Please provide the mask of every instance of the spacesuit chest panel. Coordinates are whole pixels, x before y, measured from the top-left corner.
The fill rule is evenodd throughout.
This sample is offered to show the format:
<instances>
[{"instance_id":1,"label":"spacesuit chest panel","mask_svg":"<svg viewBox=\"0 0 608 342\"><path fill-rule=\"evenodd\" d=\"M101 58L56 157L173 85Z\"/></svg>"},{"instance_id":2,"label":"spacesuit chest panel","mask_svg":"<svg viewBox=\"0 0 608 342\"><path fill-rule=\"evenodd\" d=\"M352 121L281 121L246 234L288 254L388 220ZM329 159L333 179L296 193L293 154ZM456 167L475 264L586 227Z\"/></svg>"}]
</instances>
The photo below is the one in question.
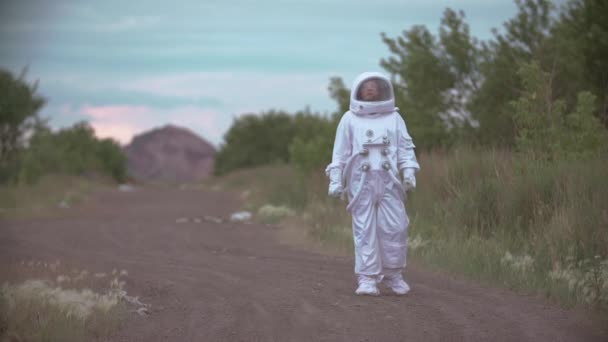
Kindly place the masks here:
<instances>
[{"instance_id":1,"label":"spacesuit chest panel","mask_svg":"<svg viewBox=\"0 0 608 342\"><path fill-rule=\"evenodd\" d=\"M364 156L369 169L374 170L388 170L390 167L389 162L394 153L396 144L394 128L394 118L390 115L385 115L381 117L358 117L354 124L355 145L360 153Z\"/></svg>"}]
</instances>

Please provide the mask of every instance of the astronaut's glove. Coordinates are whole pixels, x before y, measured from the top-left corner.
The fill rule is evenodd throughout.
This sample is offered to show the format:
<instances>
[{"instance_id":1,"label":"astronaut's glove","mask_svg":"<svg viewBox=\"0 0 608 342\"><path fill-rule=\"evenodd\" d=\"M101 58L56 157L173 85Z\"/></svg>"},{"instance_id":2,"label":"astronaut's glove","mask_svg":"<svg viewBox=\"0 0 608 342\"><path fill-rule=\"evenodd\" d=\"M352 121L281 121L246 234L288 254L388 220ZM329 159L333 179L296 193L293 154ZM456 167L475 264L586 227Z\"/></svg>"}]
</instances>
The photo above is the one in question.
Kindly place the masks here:
<instances>
[{"instance_id":1,"label":"astronaut's glove","mask_svg":"<svg viewBox=\"0 0 608 342\"><path fill-rule=\"evenodd\" d=\"M342 184L342 174L341 176L342 171L338 168L333 168L335 169L331 169L329 174L330 182L329 186L328 195L332 197L339 198L342 194L344 190Z\"/></svg>"},{"instance_id":2,"label":"astronaut's glove","mask_svg":"<svg viewBox=\"0 0 608 342\"><path fill-rule=\"evenodd\" d=\"M402 181L403 190L406 192L409 192L414 190L416 186L415 169L413 168L406 168L402 170L403 183Z\"/></svg>"}]
</instances>

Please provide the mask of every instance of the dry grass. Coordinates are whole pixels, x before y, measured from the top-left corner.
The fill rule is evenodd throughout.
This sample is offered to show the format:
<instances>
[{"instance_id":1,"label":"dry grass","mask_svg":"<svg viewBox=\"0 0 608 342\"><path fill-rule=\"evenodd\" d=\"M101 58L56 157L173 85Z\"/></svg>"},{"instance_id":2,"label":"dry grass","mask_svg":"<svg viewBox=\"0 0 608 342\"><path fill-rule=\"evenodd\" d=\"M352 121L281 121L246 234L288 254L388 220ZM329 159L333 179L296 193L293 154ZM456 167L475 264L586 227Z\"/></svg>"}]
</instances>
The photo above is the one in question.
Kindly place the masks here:
<instances>
[{"instance_id":1,"label":"dry grass","mask_svg":"<svg viewBox=\"0 0 608 342\"><path fill-rule=\"evenodd\" d=\"M128 278L128 271L115 269L107 272L95 272L67 266L59 261L24 260L8 266L7 273L13 281L2 285L0 289L0 336L0 340L19 341L79 341L106 340L120 325L121 320L130 312L146 312L150 306L140 302L138 298L129 296L125 289Z\"/></svg>"},{"instance_id":2,"label":"dry grass","mask_svg":"<svg viewBox=\"0 0 608 342\"><path fill-rule=\"evenodd\" d=\"M13 285L5 284L0 291L2 297L5 328L5 335L19 341L83 341L91 337L96 338L106 336L119 325L118 316L121 310L118 296L112 293L100 294L87 289L78 290L56 287L51 282L38 280L30 280L21 284Z\"/></svg>"},{"instance_id":3,"label":"dry grass","mask_svg":"<svg viewBox=\"0 0 608 342\"><path fill-rule=\"evenodd\" d=\"M85 201L90 193L103 187L110 186L111 182L106 179L89 179L82 177L61 176L56 175L52 176L44 176L37 184L0 185L0 217L23 218L33 218L53 216L74 205Z\"/></svg>"}]
</instances>

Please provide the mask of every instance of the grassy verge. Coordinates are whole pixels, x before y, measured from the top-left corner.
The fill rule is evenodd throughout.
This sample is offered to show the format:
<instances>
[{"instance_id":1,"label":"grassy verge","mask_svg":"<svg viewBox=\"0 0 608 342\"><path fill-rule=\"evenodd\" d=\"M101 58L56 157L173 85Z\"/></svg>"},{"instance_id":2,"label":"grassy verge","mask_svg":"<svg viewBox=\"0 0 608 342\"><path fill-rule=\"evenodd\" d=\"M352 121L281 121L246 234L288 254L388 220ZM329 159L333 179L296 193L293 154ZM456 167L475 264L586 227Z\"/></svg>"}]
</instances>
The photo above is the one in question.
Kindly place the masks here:
<instances>
[{"instance_id":1,"label":"grassy verge","mask_svg":"<svg viewBox=\"0 0 608 342\"><path fill-rule=\"evenodd\" d=\"M499 151L477 151L464 149L447 155L434 154L422 156L421 161L426 172L421 173L418 179L420 186L408 205L412 218L412 236L419 236L424 246L413 251L413 256L424 263L484 281L531 293L540 293L565 305L584 304L605 309L608 304L608 184L605 180L608 176L608 160L593 160L577 162L541 162Z\"/></svg>"},{"instance_id":2,"label":"grassy verge","mask_svg":"<svg viewBox=\"0 0 608 342\"><path fill-rule=\"evenodd\" d=\"M118 305L118 299L113 294L105 294L101 295L90 290L73 290L54 287L50 282L30 280L18 285L11 285L5 284L0 291L0 303L1 307L0 330L7 339L13 341L83 341L92 339L100 339L107 336L118 327L120 315L124 312L124 308Z\"/></svg>"},{"instance_id":3,"label":"grassy verge","mask_svg":"<svg viewBox=\"0 0 608 342\"><path fill-rule=\"evenodd\" d=\"M76 204L80 203L86 199L90 193L97 189L107 186L112 182L105 179L88 179L83 177L63 176L56 175L52 176L45 176L38 182L34 184L0 185L0 217L14 217L12 218L47 216Z\"/></svg>"},{"instance_id":4,"label":"grassy verge","mask_svg":"<svg viewBox=\"0 0 608 342\"><path fill-rule=\"evenodd\" d=\"M566 306L582 304L605 310L608 305L608 181L608 160L592 160L581 162L539 162L502 151L460 149L445 155L437 153L419 156L423 170L418 177L418 189L408 199L407 207L410 218L410 260L487 283L510 288L523 292L541 294ZM321 170L308 176L300 175L287 165L239 171L208 182L218 189L240 191L246 201L246 208L254 212L268 204L293 210L295 215L281 221L305 230L307 239L332 249L352 252L352 239L349 214L344 210L346 203L326 197L327 181ZM256 215L258 220L264 221L261 215Z\"/></svg>"},{"instance_id":5,"label":"grassy verge","mask_svg":"<svg viewBox=\"0 0 608 342\"><path fill-rule=\"evenodd\" d=\"M66 265L57 260L52 262L41 260L24 260L20 262L8 264L6 270L11 282L4 283L0 288L0 341L107 341L121 325L125 317L133 312L146 316L151 305L143 303L136 297L128 295L125 288L128 281L128 271L115 269L110 272L95 272Z\"/></svg>"}]
</instances>

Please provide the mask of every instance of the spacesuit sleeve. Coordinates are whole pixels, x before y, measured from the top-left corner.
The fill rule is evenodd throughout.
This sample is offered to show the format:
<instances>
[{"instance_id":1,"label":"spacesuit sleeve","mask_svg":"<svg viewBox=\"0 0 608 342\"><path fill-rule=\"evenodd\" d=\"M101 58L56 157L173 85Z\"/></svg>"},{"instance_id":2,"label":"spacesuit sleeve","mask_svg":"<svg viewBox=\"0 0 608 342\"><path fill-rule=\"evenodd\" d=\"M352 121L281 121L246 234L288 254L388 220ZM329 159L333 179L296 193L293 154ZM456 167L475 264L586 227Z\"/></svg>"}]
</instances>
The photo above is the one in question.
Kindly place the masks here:
<instances>
[{"instance_id":1,"label":"spacesuit sleeve","mask_svg":"<svg viewBox=\"0 0 608 342\"><path fill-rule=\"evenodd\" d=\"M338 168L342 171L348 159L352 153L352 138L348 122L349 112L343 115L338 125L336 132L335 140L333 148L332 159L331 163L326 167L325 172L328 177L332 169Z\"/></svg>"},{"instance_id":2,"label":"spacesuit sleeve","mask_svg":"<svg viewBox=\"0 0 608 342\"><path fill-rule=\"evenodd\" d=\"M412 139L407 130L405 122L401 116L398 116L398 124L397 131L398 141L397 162L399 170L401 171L407 168L412 168L417 172L420 168L414 150L415 146Z\"/></svg>"}]
</instances>

